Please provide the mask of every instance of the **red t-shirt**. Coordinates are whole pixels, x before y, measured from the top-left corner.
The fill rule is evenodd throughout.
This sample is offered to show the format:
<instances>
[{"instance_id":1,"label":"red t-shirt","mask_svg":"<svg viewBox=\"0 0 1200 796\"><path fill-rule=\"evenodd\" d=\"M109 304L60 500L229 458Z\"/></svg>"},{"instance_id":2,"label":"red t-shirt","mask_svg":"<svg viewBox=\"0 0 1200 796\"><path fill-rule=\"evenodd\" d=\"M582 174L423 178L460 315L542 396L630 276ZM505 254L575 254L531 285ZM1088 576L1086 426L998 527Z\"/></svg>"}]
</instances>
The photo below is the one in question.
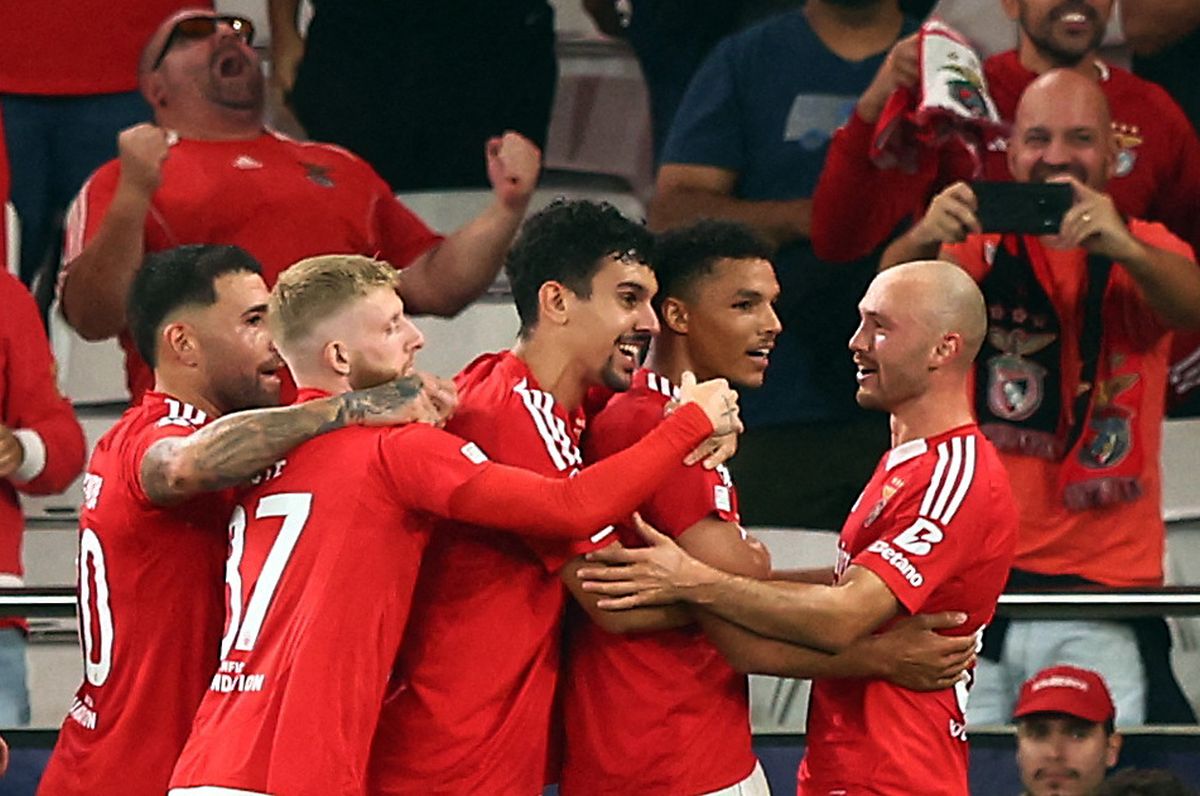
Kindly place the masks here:
<instances>
[{"instance_id":1,"label":"red t-shirt","mask_svg":"<svg viewBox=\"0 0 1200 796\"><path fill-rule=\"evenodd\" d=\"M385 182L365 162L340 147L325 144L297 142L268 131L257 137L246 141L201 141L184 138L172 147L163 167L161 185L154 195L145 226L145 248L148 253L193 243L235 244L246 250L261 262L268 287L273 286L280 272L301 258L332 253L354 253L383 259L402 269L441 239L394 198ZM85 184L68 213L64 263L72 260L95 235L115 193L119 174L119 160L107 162ZM138 355L127 332L120 337L125 352L128 384L134 402L153 382L150 370Z\"/></svg>"},{"instance_id":2,"label":"red t-shirt","mask_svg":"<svg viewBox=\"0 0 1200 796\"><path fill-rule=\"evenodd\" d=\"M967 623L951 632L957 635L974 633L990 620L1013 561L1018 515L1006 474L992 446L973 424L898 446L884 456L840 531L837 571L839 578L851 564L867 568L881 578L899 601L903 615L958 610L968 614ZM807 724L808 749L799 772L799 796L821 796L865 792L877 794L967 794L966 685L929 693L914 692L881 680L814 680Z\"/></svg>"},{"instance_id":3,"label":"red t-shirt","mask_svg":"<svg viewBox=\"0 0 1200 796\"><path fill-rule=\"evenodd\" d=\"M40 785L40 794L58 796L121 792L130 796L162 796L197 707L217 665L224 609L222 577L226 543L225 527L233 497L226 492L203 495L173 508L159 508L151 503L140 485L140 465L148 448L163 438L188 435L209 421L204 412L161 393L151 392L98 441L85 476L79 552L79 595L85 678L77 691Z\"/></svg>"},{"instance_id":4,"label":"red t-shirt","mask_svg":"<svg viewBox=\"0 0 1200 796\"><path fill-rule=\"evenodd\" d=\"M115 4L108 0L71 0L67 2L42 2L38 0L4 0L4 22L0 27L0 93L47 95L84 95L135 91L138 86L138 62L141 51L156 28L169 15L183 8L212 8L212 0L139 0Z\"/></svg>"},{"instance_id":5,"label":"red t-shirt","mask_svg":"<svg viewBox=\"0 0 1200 796\"><path fill-rule=\"evenodd\" d=\"M699 794L719 790L746 779L757 763L751 747L747 678L735 672L697 626L649 634L613 635L598 626L579 610L571 611L563 692L565 744L560 790L566 796L582 794ZM649 523L675 539L707 517L738 524L737 496L725 467L712 470L680 464L663 487L638 510ZM585 443L585 460L596 461L631 446L662 421L664 407L677 391L667 380L650 370L638 370L630 390L613 398L589 425ZM645 545L634 529L618 525L619 540L628 547Z\"/></svg>"},{"instance_id":6,"label":"red t-shirt","mask_svg":"<svg viewBox=\"0 0 1200 796\"><path fill-rule=\"evenodd\" d=\"M278 794L362 794L371 739L388 678L408 617L416 578L431 521L422 509L445 514L452 490L478 472L483 461L469 459L454 438L428 426L414 425L391 429L349 428L306 442L264 473L258 485L242 494L230 524L230 558L226 569L229 599L221 663L196 716L194 728L171 779L172 787L214 786ZM300 400L324 394L305 389Z\"/></svg>"},{"instance_id":7,"label":"red t-shirt","mask_svg":"<svg viewBox=\"0 0 1200 796\"><path fill-rule=\"evenodd\" d=\"M611 529L599 529L590 541L579 543L538 542L457 523L440 522L427 549L414 599L413 619L403 645L395 676L396 689L386 699L372 753L368 790L374 794L477 794L526 796L541 792L546 777L552 704L558 679L561 619L566 592L557 572L568 560L611 541ZM583 465L578 441L584 422L581 411L568 412L541 389L525 363L510 352L480 356L458 375L459 404L446 429L475 443L493 460L550 476L569 477Z\"/></svg>"},{"instance_id":8,"label":"red t-shirt","mask_svg":"<svg viewBox=\"0 0 1200 796\"><path fill-rule=\"evenodd\" d=\"M1161 443L1164 400L1171 335L1146 302L1131 275L1118 264L1113 267L1105 301L1104 344L1115 359L1130 355L1129 363L1137 363L1134 378L1139 396L1130 419L1134 436L1142 451L1142 468L1137 474L1143 493L1135 500L1082 511L1069 510L1061 497L1061 462L1010 452L1000 453L1018 500L1022 518L1015 567L1043 574L1073 574L1114 587L1161 586L1165 536L1162 515ZM1082 304L1087 282L1087 260L1083 249L1061 250L1042 246L1047 268L1035 272L1054 305L1074 315ZM988 273L1000 235L972 235L963 243L943 246L942 253L960 264L978 282ZM1131 220L1130 232L1145 243L1191 258L1190 248L1160 225Z\"/></svg>"}]
</instances>

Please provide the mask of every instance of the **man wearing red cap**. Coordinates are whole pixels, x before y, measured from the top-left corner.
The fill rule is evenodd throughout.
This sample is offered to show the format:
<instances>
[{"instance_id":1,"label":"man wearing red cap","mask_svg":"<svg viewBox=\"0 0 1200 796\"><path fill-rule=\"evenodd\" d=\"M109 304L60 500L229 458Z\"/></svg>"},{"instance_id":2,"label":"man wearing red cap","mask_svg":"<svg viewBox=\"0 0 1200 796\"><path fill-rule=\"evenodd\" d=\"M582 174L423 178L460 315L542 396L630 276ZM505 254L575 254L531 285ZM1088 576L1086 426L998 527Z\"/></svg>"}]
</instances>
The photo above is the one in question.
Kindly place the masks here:
<instances>
[{"instance_id":1,"label":"man wearing red cap","mask_svg":"<svg viewBox=\"0 0 1200 796\"><path fill-rule=\"evenodd\" d=\"M1107 686L1099 674L1090 670L1064 665L1043 669L1023 684L1014 714L1017 725L1017 761L1025 794L1032 796L1068 796L1091 793L1104 779L1107 769L1116 764L1123 737L1114 731L1115 708Z\"/></svg>"}]
</instances>

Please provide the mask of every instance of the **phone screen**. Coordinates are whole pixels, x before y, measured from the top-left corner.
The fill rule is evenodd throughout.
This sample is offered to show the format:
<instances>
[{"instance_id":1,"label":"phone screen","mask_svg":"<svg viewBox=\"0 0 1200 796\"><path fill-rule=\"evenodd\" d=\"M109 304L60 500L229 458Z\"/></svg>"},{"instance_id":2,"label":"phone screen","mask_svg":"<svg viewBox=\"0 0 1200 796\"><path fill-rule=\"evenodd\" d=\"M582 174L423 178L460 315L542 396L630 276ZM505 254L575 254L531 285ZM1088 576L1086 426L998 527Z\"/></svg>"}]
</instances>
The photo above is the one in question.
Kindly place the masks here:
<instances>
[{"instance_id":1,"label":"phone screen","mask_svg":"<svg viewBox=\"0 0 1200 796\"><path fill-rule=\"evenodd\" d=\"M1059 233L1062 217L1073 204L1073 191L1070 185L1062 183L1027 183L988 181L976 181L971 186L978 203L977 216L983 232L993 232L1043 235Z\"/></svg>"}]
</instances>

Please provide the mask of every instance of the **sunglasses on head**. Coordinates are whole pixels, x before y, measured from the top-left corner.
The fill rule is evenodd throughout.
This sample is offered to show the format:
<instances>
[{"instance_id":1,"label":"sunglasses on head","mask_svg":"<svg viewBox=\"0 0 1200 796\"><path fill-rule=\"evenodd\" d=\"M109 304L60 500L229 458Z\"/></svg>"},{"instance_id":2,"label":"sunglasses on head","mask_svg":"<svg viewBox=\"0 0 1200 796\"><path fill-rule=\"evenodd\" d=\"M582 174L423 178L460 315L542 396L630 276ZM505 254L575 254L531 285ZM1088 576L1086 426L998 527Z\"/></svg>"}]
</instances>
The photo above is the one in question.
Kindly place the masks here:
<instances>
[{"instance_id":1,"label":"sunglasses on head","mask_svg":"<svg viewBox=\"0 0 1200 796\"><path fill-rule=\"evenodd\" d=\"M151 71L158 69L168 52L176 42L182 39L192 41L203 40L213 35L221 24L225 24L248 45L253 45L254 27L252 22L246 18L226 15L202 16L185 18L174 25L153 65Z\"/></svg>"}]
</instances>

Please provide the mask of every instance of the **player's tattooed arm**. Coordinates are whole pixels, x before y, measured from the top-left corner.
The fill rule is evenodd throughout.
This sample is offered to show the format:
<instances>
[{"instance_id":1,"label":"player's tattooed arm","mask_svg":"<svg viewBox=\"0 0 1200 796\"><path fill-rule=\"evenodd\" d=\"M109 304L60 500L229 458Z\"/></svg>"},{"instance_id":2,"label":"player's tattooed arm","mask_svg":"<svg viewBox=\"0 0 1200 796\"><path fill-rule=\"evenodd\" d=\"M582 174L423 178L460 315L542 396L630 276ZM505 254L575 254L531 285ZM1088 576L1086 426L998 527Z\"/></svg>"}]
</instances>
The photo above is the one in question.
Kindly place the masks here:
<instances>
[{"instance_id":1,"label":"player's tattooed arm","mask_svg":"<svg viewBox=\"0 0 1200 796\"><path fill-rule=\"evenodd\" d=\"M350 425L382 426L418 422L441 425L453 409L456 398L453 384L433 377L413 375L379 386L284 407L239 412L224 417L191 435L163 439L148 448L140 467L141 485L148 498L156 505L172 505L203 492L219 490L242 483L266 469L293 448L317 436Z\"/></svg>"}]
</instances>

